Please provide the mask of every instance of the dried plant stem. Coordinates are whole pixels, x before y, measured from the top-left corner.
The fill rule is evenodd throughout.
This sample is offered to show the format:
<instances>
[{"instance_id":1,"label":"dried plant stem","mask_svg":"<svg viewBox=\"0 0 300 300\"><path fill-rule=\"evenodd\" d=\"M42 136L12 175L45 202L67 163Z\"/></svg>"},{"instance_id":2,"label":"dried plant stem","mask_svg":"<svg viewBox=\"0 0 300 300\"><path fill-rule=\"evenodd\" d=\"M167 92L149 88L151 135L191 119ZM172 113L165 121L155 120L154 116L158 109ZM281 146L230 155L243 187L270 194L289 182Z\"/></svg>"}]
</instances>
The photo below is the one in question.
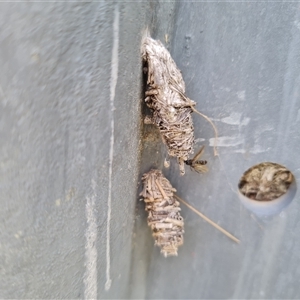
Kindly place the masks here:
<instances>
[{"instance_id":1,"label":"dried plant stem","mask_svg":"<svg viewBox=\"0 0 300 300\"><path fill-rule=\"evenodd\" d=\"M158 180L156 178L155 180L155 184L156 182L157 186L163 197L163 199L169 199L169 197L167 197L167 196L160 184Z\"/></svg>"},{"instance_id":2,"label":"dried plant stem","mask_svg":"<svg viewBox=\"0 0 300 300\"><path fill-rule=\"evenodd\" d=\"M174 197L178 200L184 204L190 209L193 211L202 218L210 224L220 231L228 237L237 243L240 243L240 240L235 237L227 231L211 220L199 211L193 207L185 201L175 194L174 193Z\"/></svg>"},{"instance_id":3,"label":"dried plant stem","mask_svg":"<svg viewBox=\"0 0 300 300\"><path fill-rule=\"evenodd\" d=\"M202 113L200 112L191 105L191 109L196 113L203 117L205 119L210 123L214 130L215 135L214 146L214 156L218 156L217 147L218 132L216 127L214 123L213 123L211 119Z\"/></svg>"}]
</instances>

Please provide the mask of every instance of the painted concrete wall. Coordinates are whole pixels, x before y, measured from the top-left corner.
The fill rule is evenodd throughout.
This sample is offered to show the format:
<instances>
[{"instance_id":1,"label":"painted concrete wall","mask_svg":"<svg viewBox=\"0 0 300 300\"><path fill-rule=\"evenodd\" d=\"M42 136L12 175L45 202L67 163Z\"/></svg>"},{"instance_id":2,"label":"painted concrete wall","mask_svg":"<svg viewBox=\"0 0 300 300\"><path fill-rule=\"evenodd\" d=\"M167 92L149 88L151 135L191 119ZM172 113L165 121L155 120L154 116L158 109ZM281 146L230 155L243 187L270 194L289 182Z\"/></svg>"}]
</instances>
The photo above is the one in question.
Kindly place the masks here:
<instances>
[{"instance_id":1,"label":"painted concrete wall","mask_svg":"<svg viewBox=\"0 0 300 300\"><path fill-rule=\"evenodd\" d=\"M298 3L220 3L156 2L100 2L96 3L0 3L0 142L0 201L1 205L0 232L0 298L262 298L299 298L299 293L299 193L283 212L271 218L260 219L243 207L236 194L238 179L247 168L262 161L272 161L285 164L299 180L299 84L300 8ZM183 206L182 213L185 219L185 244L180 248L178 257L165 259L154 246L150 231L147 226L143 204L137 201L141 173L152 167L163 168L165 149L155 128L141 124L142 105L140 46L141 37L147 25L154 36L167 46L183 74L188 96L197 102L197 108L214 120L219 129L219 158L212 157L213 133L211 127L202 119L194 117L197 145L205 144L210 173L201 176L188 170L184 177L180 177L175 161L164 172L183 198L242 240L240 245L235 244Z\"/></svg>"}]
</instances>

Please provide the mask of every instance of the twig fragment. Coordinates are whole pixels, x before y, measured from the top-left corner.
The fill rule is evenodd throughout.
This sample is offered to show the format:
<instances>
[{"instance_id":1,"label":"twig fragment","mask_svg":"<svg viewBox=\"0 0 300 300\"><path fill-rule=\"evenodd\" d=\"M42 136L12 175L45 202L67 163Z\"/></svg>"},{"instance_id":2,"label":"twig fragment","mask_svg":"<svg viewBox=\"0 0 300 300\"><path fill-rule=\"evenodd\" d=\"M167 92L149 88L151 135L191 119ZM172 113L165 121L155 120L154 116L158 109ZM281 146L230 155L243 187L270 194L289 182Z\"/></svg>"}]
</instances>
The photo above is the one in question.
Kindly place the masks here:
<instances>
[{"instance_id":1,"label":"twig fragment","mask_svg":"<svg viewBox=\"0 0 300 300\"><path fill-rule=\"evenodd\" d=\"M210 123L214 130L215 135L214 144L214 156L218 156L219 155L217 149L218 132L217 128L210 118L208 117L204 114L200 112L195 108L191 106L192 110L196 113L203 117L205 119Z\"/></svg>"},{"instance_id":2,"label":"twig fragment","mask_svg":"<svg viewBox=\"0 0 300 300\"><path fill-rule=\"evenodd\" d=\"M240 240L235 237L227 231L217 224L211 220L199 211L185 201L181 198L178 195L174 194L174 197L178 200L184 204L190 209L193 211L202 218L214 227L220 231L228 237L237 243L240 243Z\"/></svg>"}]
</instances>

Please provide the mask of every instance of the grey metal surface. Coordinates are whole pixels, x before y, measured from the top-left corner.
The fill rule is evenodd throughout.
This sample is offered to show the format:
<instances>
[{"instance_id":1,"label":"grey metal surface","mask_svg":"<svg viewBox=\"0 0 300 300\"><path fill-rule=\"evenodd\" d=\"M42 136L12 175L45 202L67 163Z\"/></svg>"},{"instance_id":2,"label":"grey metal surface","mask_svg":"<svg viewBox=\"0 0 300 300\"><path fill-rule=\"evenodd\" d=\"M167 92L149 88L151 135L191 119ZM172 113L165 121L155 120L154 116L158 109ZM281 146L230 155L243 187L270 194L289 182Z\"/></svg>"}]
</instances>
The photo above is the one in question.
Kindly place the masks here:
<instances>
[{"instance_id":1,"label":"grey metal surface","mask_svg":"<svg viewBox=\"0 0 300 300\"><path fill-rule=\"evenodd\" d=\"M139 204L136 221L133 259L132 298L179 299L259 299L297 299L300 295L299 281L300 277L299 234L300 205L298 192L290 205L280 214L267 218L260 218L244 208L237 195L237 184L243 172L253 165L263 161L273 161L287 166L294 174L299 183L300 169L299 146L300 98L299 90L300 76L300 3L201 3L181 2L177 7L170 44L166 43L165 34L169 34L165 28L156 28L154 35L168 46L185 79L187 95L197 102L197 108L214 120L219 130L219 158L213 157L213 131L206 121L194 115L195 133L199 139L197 145L206 145L206 151L203 158L208 160L209 173L200 175L188 170L184 177L180 177L178 168L174 159L170 169L162 169L165 175L177 189L179 195L241 240L238 246L184 206L181 213L185 218L185 243L179 250L179 257L165 259L151 241L151 233L146 224L143 204ZM142 158L141 171L154 167L164 168L158 158L164 152L158 143L151 149L149 142L150 127L146 131L145 146ZM156 160L150 160L158 150Z\"/></svg>"},{"instance_id":2,"label":"grey metal surface","mask_svg":"<svg viewBox=\"0 0 300 300\"><path fill-rule=\"evenodd\" d=\"M91 298L121 298L126 294L129 279L132 231L136 193L139 147L140 107L139 103L141 74L140 57L140 39L150 10L149 5L140 3L138 9L124 4L115 5L111 2L85 3L24 3L0 3L0 143L0 240L0 298L28 299ZM111 183L111 206L110 237L106 236L110 181ZM114 140L111 181L109 176L111 139ZM106 278L112 278L110 290L105 291ZM116 81L115 97L113 97L114 85ZM111 248L107 252L107 239ZM112 98L115 109L111 110ZM114 133L111 125L114 119Z\"/></svg>"},{"instance_id":3,"label":"grey metal surface","mask_svg":"<svg viewBox=\"0 0 300 300\"><path fill-rule=\"evenodd\" d=\"M214 3L157 2L44 3L0 3L0 10L0 216L0 298L169 298L300 298L299 280L299 192L286 210L271 218L259 219L241 205L236 193L239 178L246 169L259 162L269 160L286 165L299 180L299 142L300 103L299 99L300 67L300 8L298 3ZM147 25L154 36L166 44L183 74L187 88L187 95L198 103L198 109L212 118L219 129L219 159L212 156L213 133L209 124L195 116L197 145L206 144L205 158L209 161L210 173L199 175L188 170L181 178L175 162L164 172L183 198L242 240L240 245L235 244L183 206L182 213L185 218L185 244L180 248L178 257L165 259L154 246L142 203L138 201L137 182L140 175L151 167L163 168L163 158L166 153L156 129L150 126L143 126L143 137L140 141L141 85L140 44L142 34ZM139 161L141 145L144 151Z\"/></svg>"}]
</instances>

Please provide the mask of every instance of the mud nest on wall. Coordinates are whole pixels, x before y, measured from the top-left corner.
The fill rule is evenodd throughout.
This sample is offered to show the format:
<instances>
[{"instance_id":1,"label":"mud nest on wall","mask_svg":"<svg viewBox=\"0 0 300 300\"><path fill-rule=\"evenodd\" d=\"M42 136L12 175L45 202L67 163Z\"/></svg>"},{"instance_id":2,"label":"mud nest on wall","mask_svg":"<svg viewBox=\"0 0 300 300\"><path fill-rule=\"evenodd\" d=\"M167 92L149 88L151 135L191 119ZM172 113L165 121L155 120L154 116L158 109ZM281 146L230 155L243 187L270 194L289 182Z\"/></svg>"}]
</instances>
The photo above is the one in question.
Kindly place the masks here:
<instances>
[{"instance_id":1,"label":"mud nest on wall","mask_svg":"<svg viewBox=\"0 0 300 300\"><path fill-rule=\"evenodd\" d=\"M160 170L152 170L149 172L144 174L142 178L143 184L143 191L139 194L142 196L145 203L145 209L148 213L147 221L152 230L155 241L155 245L161 247L161 253L163 253L165 257L170 256L177 256L178 246L183 245L184 221L180 214L181 207L179 207L180 203L174 197L174 193L176 190L164 176Z\"/></svg>"},{"instance_id":2,"label":"mud nest on wall","mask_svg":"<svg viewBox=\"0 0 300 300\"><path fill-rule=\"evenodd\" d=\"M193 110L192 108L196 103L185 96L185 84L181 74L170 54L160 41L155 40L146 35L142 43L142 55L145 65L144 69L147 73L147 86L145 94L145 101L147 105L153 112L152 117L145 118L145 123L151 123L157 125L160 131L162 138L168 149L168 154L173 157L177 157L180 169L181 175L185 174L184 163L188 158L189 154L193 153L194 145L194 128L191 114Z\"/></svg>"},{"instance_id":3,"label":"mud nest on wall","mask_svg":"<svg viewBox=\"0 0 300 300\"><path fill-rule=\"evenodd\" d=\"M274 163L270 162L266 162L257 165L251 168L245 172L240 180L239 185L239 189L242 194L247 197L253 200L262 201L271 201L276 199L286 193L294 179L293 174L285 167L281 165Z\"/></svg>"}]
</instances>

